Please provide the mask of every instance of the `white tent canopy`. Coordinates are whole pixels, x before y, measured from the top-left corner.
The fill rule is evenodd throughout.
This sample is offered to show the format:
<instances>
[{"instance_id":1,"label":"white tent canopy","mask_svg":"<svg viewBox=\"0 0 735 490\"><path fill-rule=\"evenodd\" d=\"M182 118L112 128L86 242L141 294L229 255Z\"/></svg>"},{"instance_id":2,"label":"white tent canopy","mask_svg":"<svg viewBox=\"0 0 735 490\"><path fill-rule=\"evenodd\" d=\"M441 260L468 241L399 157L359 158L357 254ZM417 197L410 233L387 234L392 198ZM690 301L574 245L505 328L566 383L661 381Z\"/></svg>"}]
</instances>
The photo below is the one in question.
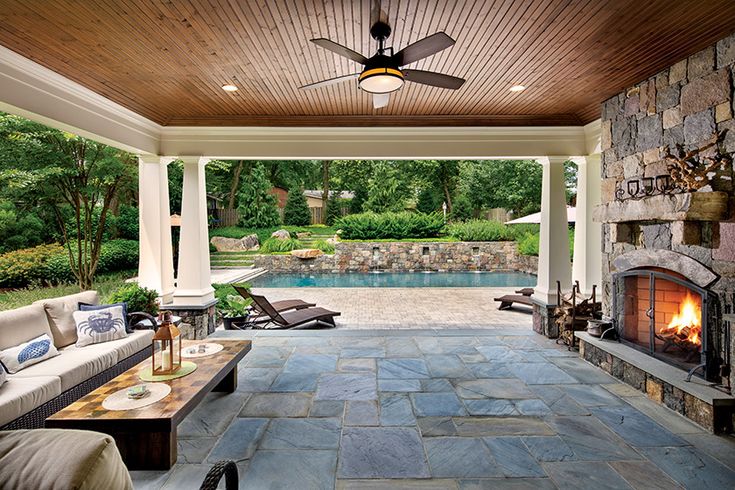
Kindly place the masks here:
<instances>
[{"instance_id":1,"label":"white tent canopy","mask_svg":"<svg viewBox=\"0 0 735 490\"><path fill-rule=\"evenodd\" d=\"M525 216L509 221L505 222L505 224L541 224L541 212ZM576 208L574 207L567 206L567 219L568 223L576 223Z\"/></svg>"}]
</instances>

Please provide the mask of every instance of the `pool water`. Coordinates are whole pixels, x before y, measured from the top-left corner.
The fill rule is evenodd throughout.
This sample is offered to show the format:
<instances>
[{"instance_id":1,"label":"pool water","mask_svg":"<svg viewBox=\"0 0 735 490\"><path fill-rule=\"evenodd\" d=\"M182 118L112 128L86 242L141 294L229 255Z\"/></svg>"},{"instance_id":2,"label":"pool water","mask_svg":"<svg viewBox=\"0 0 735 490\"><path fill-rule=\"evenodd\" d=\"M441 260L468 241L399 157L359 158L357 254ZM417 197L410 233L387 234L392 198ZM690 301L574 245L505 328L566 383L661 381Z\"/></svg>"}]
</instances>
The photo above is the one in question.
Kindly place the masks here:
<instances>
[{"instance_id":1,"label":"pool water","mask_svg":"<svg viewBox=\"0 0 735 490\"><path fill-rule=\"evenodd\" d=\"M253 287L274 288L309 287L336 287L340 288L351 287L501 287L531 287L536 285L536 276L519 272L374 272L370 273L268 273L250 281Z\"/></svg>"}]
</instances>

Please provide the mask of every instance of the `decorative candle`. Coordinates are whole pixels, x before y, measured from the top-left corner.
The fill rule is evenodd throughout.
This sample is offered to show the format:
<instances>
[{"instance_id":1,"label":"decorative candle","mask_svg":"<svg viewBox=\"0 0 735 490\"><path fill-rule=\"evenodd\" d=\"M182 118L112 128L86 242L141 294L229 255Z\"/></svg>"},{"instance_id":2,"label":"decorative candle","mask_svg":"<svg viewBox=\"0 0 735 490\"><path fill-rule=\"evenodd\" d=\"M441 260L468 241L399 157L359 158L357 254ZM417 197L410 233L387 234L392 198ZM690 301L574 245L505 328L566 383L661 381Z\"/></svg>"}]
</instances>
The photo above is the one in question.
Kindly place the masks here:
<instances>
[{"instance_id":1,"label":"decorative candle","mask_svg":"<svg viewBox=\"0 0 735 490\"><path fill-rule=\"evenodd\" d=\"M170 351L166 350L165 350L163 351L162 352L162 366L163 370L170 370L172 366L171 355Z\"/></svg>"}]
</instances>

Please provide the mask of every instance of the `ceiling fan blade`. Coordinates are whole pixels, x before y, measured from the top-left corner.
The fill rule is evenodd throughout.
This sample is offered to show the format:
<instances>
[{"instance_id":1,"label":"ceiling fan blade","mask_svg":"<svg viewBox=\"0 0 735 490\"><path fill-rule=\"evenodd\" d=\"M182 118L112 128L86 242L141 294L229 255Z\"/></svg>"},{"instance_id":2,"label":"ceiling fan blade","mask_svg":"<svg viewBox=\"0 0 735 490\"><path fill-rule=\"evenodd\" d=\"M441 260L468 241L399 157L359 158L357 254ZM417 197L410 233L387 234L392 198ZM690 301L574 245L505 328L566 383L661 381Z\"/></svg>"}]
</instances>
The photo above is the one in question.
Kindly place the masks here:
<instances>
[{"instance_id":1,"label":"ceiling fan blade","mask_svg":"<svg viewBox=\"0 0 735 490\"><path fill-rule=\"evenodd\" d=\"M455 90L459 89L465 82L464 79L444 74L420 70L402 70L405 80L417 83Z\"/></svg>"},{"instance_id":2,"label":"ceiling fan blade","mask_svg":"<svg viewBox=\"0 0 735 490\"><path fill-rule=\"evenodd\" d=\"M390 98L389 92L384 94L373 94L373 105L374 109L379 109L387 106L389 102Z\"/></svg>"},{"instance_id":3,"label":"ceiling fan blade","mask_svg":"<svg viewBox=\"0 0 735 490\"><path fill-rule=\"evenodd\" d=\"M445 49L450 47L455 44L454 40L444 32L439 32L420 40L404 48L395 54L393 58L396 62L398 66L403 66L414 62L432 55Z\"/></svg>"},{"instance_id":4,"label":"ceiling fan blade","mask_svg":"<svg viewBox=\"0 0 735 490\"><path fill-rule=\"evenodd\" d=\"M345 75L321 81L309 84L299 87L299 89L308 90L320 88L332 85L351 79L356 79L359 75L359 73L355 73L353 74Z\"/></svg>"},{"instance_id":5,"label":"ceiling fan blade","mask_svg":"<svg viewBox=\"0 0 735 490\"><path fill-rule=\"evenodd\" d=\"M322 38L311 39L312 42L321 47L330 51L364 65L368 61L366 57L348 48L328 39Z\"/></svg>"}]
</instances>

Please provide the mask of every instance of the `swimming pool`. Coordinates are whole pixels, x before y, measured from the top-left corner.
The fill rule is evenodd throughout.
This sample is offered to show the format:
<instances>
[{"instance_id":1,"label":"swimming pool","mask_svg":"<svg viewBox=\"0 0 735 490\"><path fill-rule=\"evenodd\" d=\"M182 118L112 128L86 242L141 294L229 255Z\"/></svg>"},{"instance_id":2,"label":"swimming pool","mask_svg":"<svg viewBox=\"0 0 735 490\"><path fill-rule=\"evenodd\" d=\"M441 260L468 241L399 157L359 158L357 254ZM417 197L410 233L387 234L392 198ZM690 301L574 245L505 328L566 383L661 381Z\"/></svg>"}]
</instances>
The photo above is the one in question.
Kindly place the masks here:
<instances>
[{"instance_id":1,"label":"swimming pool","mask_svg":"<svg viewBox=\"0 0 735 490\"><path fill-rule=\"evenodd\" d=\"M274 288L309 287L337 287L341 288L352 287L505 287L531 287L536 285L536 276L519 272L373 272L369 273L267 273L250 281L253 287Z\"/></svg>"}]
</instances>

